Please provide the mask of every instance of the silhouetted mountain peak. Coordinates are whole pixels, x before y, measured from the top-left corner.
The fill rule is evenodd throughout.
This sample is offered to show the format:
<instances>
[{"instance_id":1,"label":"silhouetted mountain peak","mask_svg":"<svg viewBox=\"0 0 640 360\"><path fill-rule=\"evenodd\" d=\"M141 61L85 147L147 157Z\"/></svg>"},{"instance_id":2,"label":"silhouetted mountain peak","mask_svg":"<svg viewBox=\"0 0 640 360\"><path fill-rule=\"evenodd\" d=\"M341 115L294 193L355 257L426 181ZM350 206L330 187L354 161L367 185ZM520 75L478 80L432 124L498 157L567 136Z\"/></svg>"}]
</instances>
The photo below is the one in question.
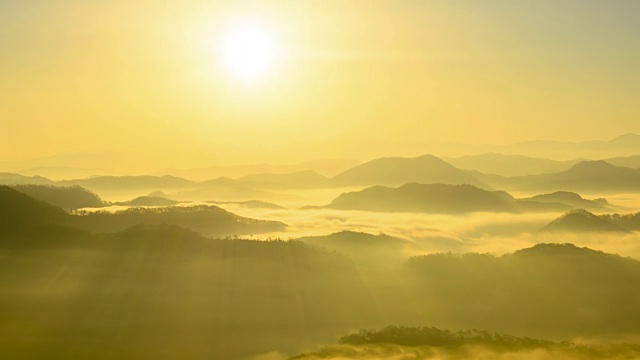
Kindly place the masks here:
<instances>
[{"instance_id":1,"label":"silhouetted mountain peak","mask_svg":"<svg viewBox=\"0 0 640 360\"><path fill-rule=\"evenodd\" d=\"M594 160L592 161L583 161L578 163L571 167L568 171L573 172L590 172L611 171L619 168L603 160Z\"/></svg>"},{"instance_id":2,"label":"silhouetted mountain peak","mask_svg":"<svg viewBox=\"0 0 640 360\"><path fill-rule=\"evenodd\" d=\"M352 168L334 177L333 182L339 185L377 185L398 186L412 182L424 183L470 184L482 187L487 186L472 176L441 159L433 155L426 154L415 158L391 157L375 159Z\"/></svg>"},{"instance_id":3,"label":"silhouetted mountain peak","mask_svg":"<svg viewBox=\"0 0 640 360\"><path fill-rule=\"evenodd\" d=\"M570 243L540 243L530 248L522 249L517 251L512 255L519 256L546 256L544 257L553 256L591 256L595 255L606 256L611 256L603 252L584 247L579 247ZM588 212L584 211L583 212L589 214ZM581 214L582 212L575 212Z\"/></svg>"},{"instance_id":4,"label":"silhouetted mountain peak","mask_svg":"<svg viewBox=\"0 0 640 360\"><path fill-rule=\"evenodd\" d=\"M577 201L586 200L582 196L576 193L567 191L559 191L548 194L543 194L534 196L530 199L541 201L547 199L557 201Z\"/></svg>"},{"instance_id":5,"label":"silhouetted mountain peak","mask_svg":"<svg viewBox=\"0 0 640 360\"><path fill-rule=\"evenodd\" d=\"M179 203L179 202L159 196L141 196L136 198L129 201L120 203L121 205L138 206L169 206L174 205Z\"/></svg>"},{"instance_id":6,"label":"silhouetted mountain peak","mask_svg":"<svg viewBox=\"0 0 640 360\"><path fill-rule=\"evenodd\" d=\"M603 218L583 209L576 209L574 210L570 210L541 229L543 231L576 232L628 232L625 229Z\"/></svg>"},{"instance_id":7,"label":"silhouetted mountain peak","mask_svg":"<svg viewBox=\"0 0 640 360\"><path fill-rule=\"evenodd\" d=\"M0 184L4 185L35 184L53 184L53 181L44 177L40 176L24 176L19 174L0 172Z\"/></svg>"}]
</instances>

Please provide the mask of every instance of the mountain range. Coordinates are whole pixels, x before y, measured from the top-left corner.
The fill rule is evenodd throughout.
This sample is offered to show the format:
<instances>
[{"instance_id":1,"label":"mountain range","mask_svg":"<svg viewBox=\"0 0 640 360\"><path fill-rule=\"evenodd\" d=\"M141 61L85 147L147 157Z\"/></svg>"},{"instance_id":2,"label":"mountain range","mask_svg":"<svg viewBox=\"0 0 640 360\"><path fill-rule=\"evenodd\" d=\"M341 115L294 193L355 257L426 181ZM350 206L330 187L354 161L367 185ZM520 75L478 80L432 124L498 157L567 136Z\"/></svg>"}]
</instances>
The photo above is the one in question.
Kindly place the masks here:
<instances>
[{"instance_id":1,"label":"mountain range","mask_svg":"<svg viewBox=\"0 0 640 360\"><path fill-rule=\"evenodd\" d=\"M579 192L606 193L635 191L640 190L640 169L615 165L604 160L574 160L563 162L525 157L494 154L487 154L477 156L448 159L460 166L476 170L463 170L433 155L425 155L413 158L384 158L376 159L355 166L330 178L310 170L290 173L271 173L251 174L235 179L223 177L201 181L196 181L174 176L98 176L89 178L55 181L39 176L30 177L11 173L0 173L0 184L10 185L33 184L64 186L81 186L104 197L131 198L157 191L165 192L167 198L178 201L242 201L255 200L272 202L301 201L300 197L291 193L297 190L348 187L363 187L377 185L396 187L410 183L429 184L472 185L480 189L526 192ZM508 176L483 173L476 169L503 171L510 168L516 173L548 171L568 166L565 170L534 175ZM609 160L618 164L639 165L640 155L624 158L613 158ZM531 200L544 201L539 197Z\"/></svg>"},{"instance_id":2,"label":"mountain range","mask_svg":"<svg viewBox=\"0 0 640 360\"><path fill-rule=\"evenodd\" d=\"M90 212L70 214L58 207L36 199L6 186L0 186L0 235L7 233L15 233L19 234L25 231L35 231L40 227L53 225L73 228L96 233L114 232L121 231L129 227L141 224L155 225L162 224L172 224L192 229L206 235L217 236L253 234L280 231L284 231L286 225L280 222L252 219L239 216L212 205L206 205L186 207L163 207L151 209L139 208L132 208L114 213L102 212Z\"/></svg>"},{"instance_id":3,"label":"mountain range","mask_svg":"<svg viewBox=\"0 0 640 360\"><path fill-rule=\"evenodd\" d=\"M573 208L577 205L585 205L602 210L607 209L605 200L586 200L577 194L567 193L542 194L536 197L517 199L503 191L489 191L471 185L425 184L410 183L396 188L380 186L375 186L359 191L344 193L336 198L329 204L325 208L387 212L408 212L441 213L453 214L475 212L546 212L563 211Z\"/></svg>"}]
</instances>

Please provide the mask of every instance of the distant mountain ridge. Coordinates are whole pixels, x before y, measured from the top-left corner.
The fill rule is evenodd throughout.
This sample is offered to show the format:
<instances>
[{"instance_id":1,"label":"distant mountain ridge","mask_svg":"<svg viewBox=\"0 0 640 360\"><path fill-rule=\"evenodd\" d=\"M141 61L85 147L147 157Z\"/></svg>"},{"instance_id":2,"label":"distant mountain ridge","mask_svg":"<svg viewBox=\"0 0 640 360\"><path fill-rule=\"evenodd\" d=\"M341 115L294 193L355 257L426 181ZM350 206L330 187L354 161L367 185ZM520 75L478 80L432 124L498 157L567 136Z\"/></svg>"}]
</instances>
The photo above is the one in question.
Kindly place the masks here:
<instances>
[{"instance_id":1,"label":"distant mountain ridge","mask_svg":"<svg viewBox=\"0 0 640 360\"><path fill-rule=\"evenodd\" d=\"M55 182L49 179L40 176L26 176L18 174L12 173L0 173L0 185L51 185Z\"/></svg>"},{"instance_id":2,"label":"distant mountain ridge","mask_svg":"<svg viewBox=\"0 0 640 360\"><path fill-rule=\"evenodd\" d=\"M557 173L533 176L515 177L507 179L506 183L509 188L522 189L552 191L558 191L562 190L571 191L631 191L640 190L640 169L633 169L625 167L616 166L602 160L597 161L583 161L574 165L570 169Z\"/></svg>"},{"instance_id":3,"label":"distant mountain ridge","mask_svg":"<svg viewBox=\"0 0 640 360\"><path fill-rule=\"evenodd\" d=\"M433 184L472 185L483 189L492 190L550 192L565 191L614 192L640 190L640 155L612 159L608 161L639 167L635 168L614 165L604 160L573 160L561 162L547 159L490 153L449 159L453 163L472 170L462 170L442 159L428 154L413 158L397 157L375 159L351 168L330 179L311 170L287 173L268 173L250 174L237 179L222 177L201 181L195 181L173 176L98 176L89 178L54 181L39 176L31 177L7 173L0 174L0 184L38 184L70 186L77 185L106 197L103 193L117 192L119 198L130 198L154 191L163 191L173 200L232 201L243 201L254 200L276 202L301 200L295 194L287 194L287 190L379 185L397 187L408 183ZM511 176L484 173L478 170L511 174L529 172L547 172L543 174ZM619 141L627 143L636 136L630 136ZM567 168L553 173L549 170Z\"/></svg>"},{"instance_id":4,"label":"distant mountain ridge","mask_svg":"<svg viewBox=\"0 0 640 360\"><path fill-rule=\"evenodd\" d=\"M448 157L442 159L461 169L473 170L487 174L494 174L504 176L517 176L536 175L561 171L568 169L573 165L582 160L578 159L563 161L554 160L543 158L538 158L520 155L508 155L497 153L486 153L484 154L463 156L454 158Z\"/></svg>"}]
</instances>

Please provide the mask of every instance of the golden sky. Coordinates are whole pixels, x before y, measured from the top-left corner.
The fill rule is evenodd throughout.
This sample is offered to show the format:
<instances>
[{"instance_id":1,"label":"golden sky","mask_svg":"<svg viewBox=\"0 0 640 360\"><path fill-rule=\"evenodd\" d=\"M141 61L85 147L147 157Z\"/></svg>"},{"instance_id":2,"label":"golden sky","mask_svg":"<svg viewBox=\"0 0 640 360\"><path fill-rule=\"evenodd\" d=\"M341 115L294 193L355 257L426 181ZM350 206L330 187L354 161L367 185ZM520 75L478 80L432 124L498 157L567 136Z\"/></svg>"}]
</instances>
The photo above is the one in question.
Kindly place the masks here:
<instances>
[{"instance_id":1,"label":"golden sky","mask_svg":"<svg viewBox=\"0 0 640 360\"><path fill-rule=\"evenodd\" d=\"M208 164L260 162L285 163L314 158L361 158L417 152L424 143L507 143L537 139L575 140L606 139L628 132L640 132L640 1L567 1L421 1L332 0L250 1L158 1L2 0L0 10L0 160L15 160L64 153L97 151L146 152L161 160L178 162L181 155L194 153L207 154ZM245 82L222 65L223 45L236 23L259 27L269 39L276 61L257 79Z\"/></svg>"}]
</instances>

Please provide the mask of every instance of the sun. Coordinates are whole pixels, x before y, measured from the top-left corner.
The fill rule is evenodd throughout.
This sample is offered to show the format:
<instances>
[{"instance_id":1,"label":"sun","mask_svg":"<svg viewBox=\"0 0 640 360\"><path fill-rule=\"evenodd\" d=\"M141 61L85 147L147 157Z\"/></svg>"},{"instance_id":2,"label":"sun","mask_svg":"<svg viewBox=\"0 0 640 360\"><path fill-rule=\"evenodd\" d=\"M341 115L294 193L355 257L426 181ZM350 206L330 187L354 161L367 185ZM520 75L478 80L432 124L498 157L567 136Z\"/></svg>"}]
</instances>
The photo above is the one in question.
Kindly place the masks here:
<instances>
[{"instance_id":1,"label":"sun","mask_svg":"<svg viewBox=\"0 0 640 360\"><path fill-rule=\"evenodd\" d=\"M269 73L274 67L276 59L276 51L273 38L267 29L257 24L240 24L230 28L224 32L221 55L222 64L228 73L244 81L252 81L263 77Z\"/></svg>"}]
</instances>

